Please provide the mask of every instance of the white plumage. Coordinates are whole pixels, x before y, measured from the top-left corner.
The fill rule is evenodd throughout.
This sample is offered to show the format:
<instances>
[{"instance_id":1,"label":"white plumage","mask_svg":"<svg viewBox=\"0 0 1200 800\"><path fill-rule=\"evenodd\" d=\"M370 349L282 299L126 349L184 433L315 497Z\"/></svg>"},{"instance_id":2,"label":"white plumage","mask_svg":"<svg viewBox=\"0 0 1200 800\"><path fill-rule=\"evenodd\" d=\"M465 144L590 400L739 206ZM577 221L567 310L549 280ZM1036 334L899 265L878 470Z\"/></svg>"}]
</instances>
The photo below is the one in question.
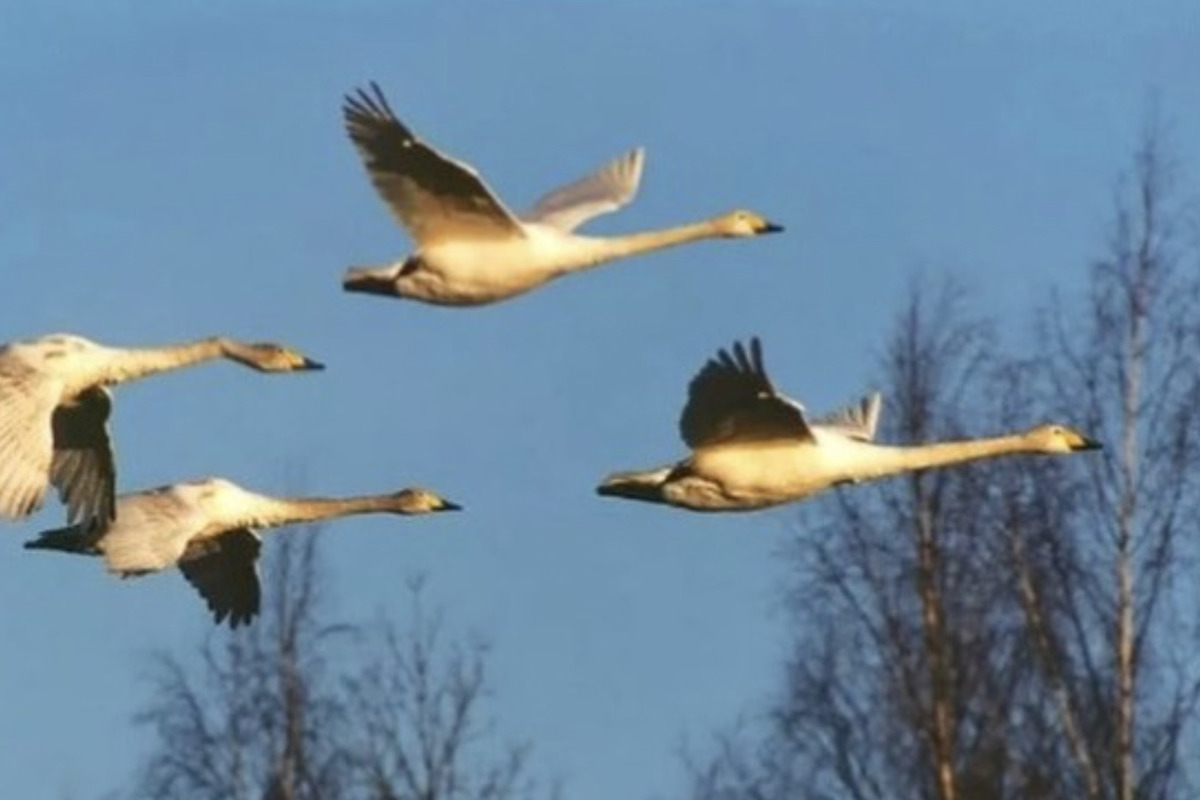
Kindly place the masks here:
<instances>
[{"instance_id":1,"label":"white plumage","mask_svg":"<svg viewBox=\"0 0 1200 800\"><path fill-rule=\"evenodd\" d=\"M644 166L644 151L637 147L589 175L544 196L522 217L511 212L471 166L447 156L415 136L393 113L379 87L372 83L370 92L362 90L346 98L343 111L348 134L363 160L368 176L395 217L415 241L416 251L401 261L381 267L350 268L342 285L349 291L409 298L434 304L464 306L492 303L527 292L563 275L618 259L706 238L749 237L783 230L754 212L740 210L700 222L667 229L606 238L582 236L572 232L587 220L618 210L635 198Z\"/></svg>"}]
</instances>

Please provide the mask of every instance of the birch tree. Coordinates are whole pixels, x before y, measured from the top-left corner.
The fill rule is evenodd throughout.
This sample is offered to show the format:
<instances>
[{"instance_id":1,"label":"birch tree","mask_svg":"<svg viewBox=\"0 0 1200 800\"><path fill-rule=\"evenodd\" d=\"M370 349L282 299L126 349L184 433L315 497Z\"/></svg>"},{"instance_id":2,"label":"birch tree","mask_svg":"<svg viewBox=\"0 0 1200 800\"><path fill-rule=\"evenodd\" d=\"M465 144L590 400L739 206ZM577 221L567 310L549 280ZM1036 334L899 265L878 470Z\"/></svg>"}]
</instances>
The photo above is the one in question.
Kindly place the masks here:
<instances>
[{"instance_id":1,"label":"birch tree","mask_svg":"<svg viewBox=\"0 0 1200 800\"><path fill-rule=\"evenodd\" d=\"M442 612L426 610L420 581L412 582L401 600L407 616L398 619L386 614L370 625L331 623L322 590L324 570L315 530L283 536L268 549L263 615L254 624L236 631L216 629L198 649L197 658L159 656L154 664L156 679L149 703L138 719L155 733L155 746L137 780L133 796L155 800L523 800L546 794L530 779L528 744L501 742L488 712L487 649L480 640L450 638Z\"/></svg>"},{"instance_id":2,"label":"birch tree","mask_svg":"<svg viewBox=\"0 0 1200 800\"><path fill-rule=\"evenodd\" d=\"M781 693L773 699L757 736L721 737L715 755L691 762L692 795L709 800L792 798L1086 798L1090 800L1184 800L1197 792L1197 706L1200 701L1200 612L1194 578L1200 542L1200 226L1156 124L1145 130L1129 173L1118 184L1108 240L1076 291L1046 290L1051 300L1030 320L1031 344L999 348L953 290L918 288L902 308L882 362L885 436L904 441L1018 428L1051 418L1074 424L1108 444L1102 453L1074 459L1008 458L844 491L831 502L809 504L790 555L795 642Z\"/></svg>"}]
</instances>

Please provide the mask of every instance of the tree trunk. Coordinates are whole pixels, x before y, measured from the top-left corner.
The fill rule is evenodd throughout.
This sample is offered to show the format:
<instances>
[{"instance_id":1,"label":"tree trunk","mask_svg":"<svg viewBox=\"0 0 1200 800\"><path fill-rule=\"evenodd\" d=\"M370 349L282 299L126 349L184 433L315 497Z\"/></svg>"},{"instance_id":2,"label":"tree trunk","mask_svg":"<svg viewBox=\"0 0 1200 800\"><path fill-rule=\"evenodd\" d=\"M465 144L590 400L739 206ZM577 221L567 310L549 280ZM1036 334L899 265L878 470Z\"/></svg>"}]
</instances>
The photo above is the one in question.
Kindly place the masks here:
<instances>
[{"instance_id":1,"label":"tree trunk","mask_svg":"<svg viewBox=\"0 0 1200 800\"><path fill-rule=\"evenodd\" d=\"M945 651L945 626L944 613L936 579L939 561L929 500L918 475L913 478L916 487L917 509L918 562L917 581L921 600L924 637L930 684L930 742L939 800L958 800L957 785L953 761L954 744L952 694L947 655Z\"/></svg>"}]
</instances>

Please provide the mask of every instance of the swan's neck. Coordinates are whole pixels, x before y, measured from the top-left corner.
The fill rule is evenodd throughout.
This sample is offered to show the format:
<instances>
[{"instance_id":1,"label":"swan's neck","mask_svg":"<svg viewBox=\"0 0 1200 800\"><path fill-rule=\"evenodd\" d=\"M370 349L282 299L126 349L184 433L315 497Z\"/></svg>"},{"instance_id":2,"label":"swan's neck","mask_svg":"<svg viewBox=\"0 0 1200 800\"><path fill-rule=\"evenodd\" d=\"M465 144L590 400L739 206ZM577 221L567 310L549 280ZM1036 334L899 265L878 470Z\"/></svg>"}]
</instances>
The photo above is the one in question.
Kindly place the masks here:
<instances>
[{"instance_id":1,"label":"swan's neck","mask_svg":"<svg viewBox=\"0 0 1200 800\"><path fill-rule=\"evenodd\" d=\"M225 353L223 342L218 336L191 342L152 348L114 349L106 360L100 382L107 384L114 384L134 380L162 372L178 369L223 357Z\"/></svg>"},{"instance_id":2,"label":"swan's neck","mask_svg":"<svg viewBox=\"0 0 1200 800\"><path fill-rule=\"evenodd\" d=\"M1021 434L981 439L943 442L921 445L898 446L872 445L859 466L850 477L858 479L880 478L906 472L951 466L1007 454L1035 452Z\"/></svg>"},{"instance_id":3,"label":"swan's neck","mask_svg":"<svg viewBox=\"0 0 1200 800\"><path fill-rule=\"evenodd\" d=\"M572 268L581 269L597 265L613 260L650 252L709 238L714 238L722 235L711 219L670 228L602 238L580 238L588 244L584 249L586 258Z\"/></svg>"},{"instance_id":4,"label":"swan's neck","mask_svg":"<svg viewBox=\"0 0 1200 800\"><path fill-rule=\"evenodd\" d=\"M294 524L309 523L345 516L372 513L400 513L392 497L374 495L343 498L316 498L264 499L254 510L253 519L245 522L250 528L270 528Z\"/></svg>"}]
</instances>

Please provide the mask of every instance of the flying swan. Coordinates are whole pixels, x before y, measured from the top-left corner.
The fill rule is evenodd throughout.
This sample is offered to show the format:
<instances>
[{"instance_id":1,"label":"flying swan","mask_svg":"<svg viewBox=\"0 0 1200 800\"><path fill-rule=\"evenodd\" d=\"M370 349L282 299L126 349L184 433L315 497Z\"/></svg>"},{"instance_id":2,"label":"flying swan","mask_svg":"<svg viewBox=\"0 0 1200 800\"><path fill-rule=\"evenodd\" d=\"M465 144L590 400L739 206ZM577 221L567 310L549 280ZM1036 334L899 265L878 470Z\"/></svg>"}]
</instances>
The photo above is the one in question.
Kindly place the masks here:
<instances>
[{"instance_id":1,"label":"flying swan","mask_svg":"<svg viewBox=\"0 0 1200 800\"><path fill-rule=\"evenodd\" d=\"M253 493L225 479L207 478L119 496L115 521L99 529L77 525L43 532L24 547L104 557L109 572L126 578L162 571L176 565L206 602L217 625L227 619L231 629L251 622L260 610L261 594L257 568L261 539L256 531L356 514L379 513L414 515L456 510L461 507L423 488L407 488L392 494L339 498L277 498Z\"/></svg>"},{"instance_id":2,"label":"flying swan","mask_svg":"<svg viewBox=\"0 0 1200 800\"><path fill-rule=\"evenodd\" d=\"M438 305L469 306L492 303L522 294L562 276L618 259L703 239L751 237L784 230L752 211L739 210L699 222L666 229L605 238L578 235L573 231L587 220L620 209L635 197L642 171L645 151L636 148L582 179L547 194L520 219L507 208L472 167L443 154L420 139L396 117L378 86L371 82L369 92L362 89L344 98L343 115L348 135L361 156L369 178L393 214L415 242L416 252L390 266L349 268L342 286L347 291L407 298Z\"/></svg>"},{"instance_id":3,"label":"flying swan","mask_svg":"<svg viewBox=\"0 0 1200 800\"><path fill-rule=\"evenodd\" d=\"M244 342L218 337L169 346L133 349L108 347L75 335L57 334L0 346L0 518L23 519L41 507L48 486L53 486L68 509L68 522L109 522L113 517L115 469L107 422L113 402L106 387L224 357L262 372L288 372L323 369L322 365L282 345Z\"/></svg>"},{"instance_id":4,"label":"flying swan","mask_svg":"<svg viewBox=\"0 0 1200 800\"><path fill-rule=\"evenodd\" d=\"M597 494L682 507L694 511L750 511L805 499L835 486L874 480L912 471L942 467L1011 454L1062 454L1100 448L1100 444L1063 425L1041 425L1025 432L991 438L904 446L873 444L882 397L876 392L857 404L821 419L809 420L800 404L776 392L765 371L760 341L754 337L748 349L739 342L708 361L690 384L688 400L678 424L692 455L678 463L651 470L610 474L597 488Z\"/></svg>"}]
</instances>

